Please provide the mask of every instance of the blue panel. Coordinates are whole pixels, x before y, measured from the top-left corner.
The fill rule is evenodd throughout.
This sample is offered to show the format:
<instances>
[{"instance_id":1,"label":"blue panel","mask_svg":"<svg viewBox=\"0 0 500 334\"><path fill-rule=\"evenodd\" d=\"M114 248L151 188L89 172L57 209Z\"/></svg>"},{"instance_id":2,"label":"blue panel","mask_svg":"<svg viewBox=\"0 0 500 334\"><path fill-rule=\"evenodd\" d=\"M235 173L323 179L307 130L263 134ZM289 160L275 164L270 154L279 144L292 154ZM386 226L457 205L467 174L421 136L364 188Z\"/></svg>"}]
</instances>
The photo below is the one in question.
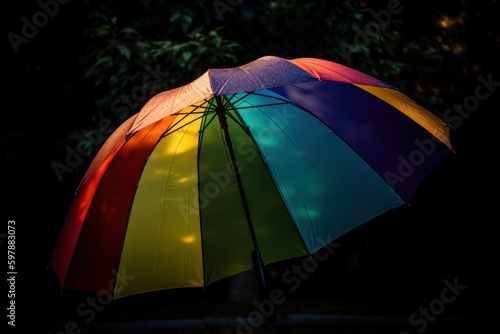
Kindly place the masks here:
<instances>
[{"instance_id":1,"label":"blue panel","mask_svg":"<svg viewBox=\"0 0 500 334\"><path fill-rule=\"evenodd\" d=\"M359 88L350 84L326 81L304 83L269 89L297 103L319 118L347 142L381 175L385 174L396 190L405 200L409 199L416 188L428 173L449 151L447 147L434 141L428 131L410 118L382 100ZM417 161L413 164L409 164L405 160L411 160L417 154ZM421 148L428 145L430 149Z\"/></svg>"}]
</instances>

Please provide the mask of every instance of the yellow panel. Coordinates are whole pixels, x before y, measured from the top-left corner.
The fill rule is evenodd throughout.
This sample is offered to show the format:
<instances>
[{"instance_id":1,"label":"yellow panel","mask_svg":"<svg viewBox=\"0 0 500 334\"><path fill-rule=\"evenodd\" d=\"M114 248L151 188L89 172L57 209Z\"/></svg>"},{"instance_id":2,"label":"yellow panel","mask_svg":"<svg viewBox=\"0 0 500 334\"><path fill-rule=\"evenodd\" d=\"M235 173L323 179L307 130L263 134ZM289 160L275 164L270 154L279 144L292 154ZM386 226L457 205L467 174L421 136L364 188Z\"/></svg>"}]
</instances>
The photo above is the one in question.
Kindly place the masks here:
<instances>
[{"instance_id":1,"label":"yellow panel","mask_svg":"<svg viewBox=\"0 0 500 334\"><path fill-rule=\"evenodd\" d=\"M146 164L138 186L131 213L124 243L119 272L124 272L128 277L118 278L115 290L115 298L142 292L164 289L203 286L204 282L202 258L197 178L198 140L201 121L200 114L193 113L188 115L180 114L174 121L169 133L161 139L153 151ZM186 108L182 113L190 111L194 108Z\"/></svg>"},{"instance_id":2,"label":"yellow panel","mask_svg":"<svg viewBox=\"0 0 500 334\"><path fill-rule=\"evenodd\" d=\"M409 117L428 131L451 149L450 129L444 121L405 95L395 89L357 84L358 87L368 92L386 102L400 111Z\"/></svg>"}]
</instances>

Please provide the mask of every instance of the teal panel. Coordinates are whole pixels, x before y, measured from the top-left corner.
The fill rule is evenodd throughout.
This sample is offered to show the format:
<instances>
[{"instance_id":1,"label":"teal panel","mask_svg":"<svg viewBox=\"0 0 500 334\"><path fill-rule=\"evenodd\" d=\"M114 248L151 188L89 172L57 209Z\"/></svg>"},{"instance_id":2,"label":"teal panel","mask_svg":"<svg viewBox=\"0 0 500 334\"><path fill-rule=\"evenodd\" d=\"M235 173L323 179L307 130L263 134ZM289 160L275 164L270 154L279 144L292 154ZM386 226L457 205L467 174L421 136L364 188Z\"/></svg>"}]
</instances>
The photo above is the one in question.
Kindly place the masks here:
<instances>
[{"instance_id":1,"label":"teal panel","mask_svg":"<svg viewBox=\"0 0 500 334\"><path fill-rule=\"evenodd\" d=\"M290 213L309 251L314 252L323 246L329 240L333 240L365 222L391 209L404 204L400 197L340 138L314 116L300 108L288 103L280 103L283 98L276 94L262 89L258 94L237 94L231 99L243 120L248 126L259 147Z\"/></svg>"},{"instance_id":2,"label":"teal panel","mask_svg":"<svg viewBox=\"0 0 500 334\"><path fill-rule=\"evenodd\" d=\"M265 264L271 263L286 259L308 255L307 251L275 184L254 142L241 125L241 121L235 113L229 110L228 127L237 164L239 175L242 181L246 201L250 214L251 223L254 228L262 258Z\"/></svg>"}]
</instances>

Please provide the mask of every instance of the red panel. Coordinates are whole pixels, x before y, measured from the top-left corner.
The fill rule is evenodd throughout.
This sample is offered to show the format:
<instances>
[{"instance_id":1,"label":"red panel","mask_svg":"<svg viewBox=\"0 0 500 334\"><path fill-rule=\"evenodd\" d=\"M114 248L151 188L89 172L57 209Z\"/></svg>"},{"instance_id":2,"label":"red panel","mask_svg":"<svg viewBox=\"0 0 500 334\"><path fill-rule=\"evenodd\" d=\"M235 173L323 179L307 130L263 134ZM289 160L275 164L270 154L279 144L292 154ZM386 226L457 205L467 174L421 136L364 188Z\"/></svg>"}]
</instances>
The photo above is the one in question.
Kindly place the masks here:
<instances>
[{"instance_id":1,"label":"red panel","mask_svg":"<svg viewBox=\"0 0 500 334\"><path fill-rule=\"evenodd\" d=\"M69 289L77 289L97 293L102 289L111 291L114 283L114 274L118 269L122 246L130 212L138 182L147 158L150 154L160 137L170 125L175 116L171 116L148 126L133 135L120 149L109 166L98 187L84 223L65 282L65 287Z\"/></svg>"},{"instance_id":2,"label":"red panel","mask_svg":"<svg viewBox=\"0 0 500 334\"><path fill-rule=\"evenodd\" d=\"M79 186L82 186L87 180L102 163L110 154L115 152L118 146L121 146L125 141L130 127L135 120L138 114L134 114L126 120L112 133L101 147L88 168L81 181Z\"/></svg>"},{"instance_id":3,"label":"red panel","mask_svg":"<svg viewBox=\"0 0 500 334\"><path fill-rule=\"evenodd\" d=\"M344 82L349 83L370 85L384 87L392 87L392 86L378 79L344 65L326 60L315 58L298 58L288 60L297 66L310 73L321 80L327 80Z\"/></svg>"},{"instance_id":4,"label":"red panel","mask_svg":"<svg viewBox=\"0 0 500 334\"><path fill-rule=\"evenodd\" d=\"M96 190L101 179L113 158L120 148L121 144L104 160L87 181L79 190L75 197L73 204L67 217L57 244L54 251L53 257L51 261L51 266L60 280L61 286L64 285L65 280L72 256L74 252L78 238L80 234L83 223L86 216Z\"/></svg>"}]
</instances>

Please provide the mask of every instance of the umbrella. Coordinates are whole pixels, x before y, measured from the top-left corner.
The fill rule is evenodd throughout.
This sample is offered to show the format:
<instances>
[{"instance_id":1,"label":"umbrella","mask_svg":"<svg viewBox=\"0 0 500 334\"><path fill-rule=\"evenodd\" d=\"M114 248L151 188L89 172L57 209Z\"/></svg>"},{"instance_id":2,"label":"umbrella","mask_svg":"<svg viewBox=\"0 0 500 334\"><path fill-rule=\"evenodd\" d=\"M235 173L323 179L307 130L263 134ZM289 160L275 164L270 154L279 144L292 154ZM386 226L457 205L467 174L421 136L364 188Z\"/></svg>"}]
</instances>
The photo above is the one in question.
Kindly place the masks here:
<instances>
[{"instance_id":1,"label":"umbrella","mask_svg":"<svg viewBox=\"0 0 500 334\"><path fill-rule=\"evenodd\" d=\"M210 69L191 83L154 95L140 111L121 124L102 146L82 178L49 263L64 288L98 293L109 289L109 296L114 299L150 291L190 287L204 287L238 273L255 269L261 286L265 287L264 265L313 254L333 240L372 219L407 202L426 176L451 150L449 127L439 118L389 84L349 67L323 59L311 58L288 59L272 56L266 56L238 67Z\"/></svg>"}]
</instances>

